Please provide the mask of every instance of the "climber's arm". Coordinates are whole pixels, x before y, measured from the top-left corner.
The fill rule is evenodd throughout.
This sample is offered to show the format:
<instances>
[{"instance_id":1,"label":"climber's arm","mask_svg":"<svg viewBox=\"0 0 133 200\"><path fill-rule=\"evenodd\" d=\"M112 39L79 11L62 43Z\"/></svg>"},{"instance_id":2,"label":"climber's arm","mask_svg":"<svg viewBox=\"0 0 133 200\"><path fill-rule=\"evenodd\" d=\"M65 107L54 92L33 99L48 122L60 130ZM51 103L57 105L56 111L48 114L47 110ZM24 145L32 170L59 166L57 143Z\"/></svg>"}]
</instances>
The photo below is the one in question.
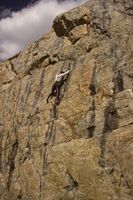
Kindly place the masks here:
<instances>
[{"instance_id":1,"label":"climber's arm","mask_svg":"<svg viewBox=\"0 0 133 200\"><path fill-rule=\"evenodd\" d=\"M64 76L70 72L70 70L67 71L60 75Z\"/></svg>"}]
</instances>

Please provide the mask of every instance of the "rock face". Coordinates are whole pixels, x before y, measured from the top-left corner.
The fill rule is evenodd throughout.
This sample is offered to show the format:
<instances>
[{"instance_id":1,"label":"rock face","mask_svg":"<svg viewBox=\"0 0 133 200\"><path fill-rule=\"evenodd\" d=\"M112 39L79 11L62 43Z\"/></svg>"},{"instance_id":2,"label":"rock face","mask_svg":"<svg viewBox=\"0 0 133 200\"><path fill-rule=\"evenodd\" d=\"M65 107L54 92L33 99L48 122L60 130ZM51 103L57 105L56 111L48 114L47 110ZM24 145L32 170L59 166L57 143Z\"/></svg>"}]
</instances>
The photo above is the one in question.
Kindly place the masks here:
<instances>
[{"instance_id":1,"label":"rock face","mask_svg":"<svg viewBox=\"0 0 133 200\"><path fill-rule=\"evenodd\" d=\"M52 30L38 41L31 44L22 52L14 57L0 64L0 164L0 200L114 200L133 200L133 86L133 4L133 0L110 0L106 1L98 0L90 0L85 4L59 16L54 21ZM61 69L66 70L72 68L68 78L61 90L61 100L59 105L57 105L54 97L47 105L46 100L54 83L54 77Z\"/></svg>"}]
</instances>

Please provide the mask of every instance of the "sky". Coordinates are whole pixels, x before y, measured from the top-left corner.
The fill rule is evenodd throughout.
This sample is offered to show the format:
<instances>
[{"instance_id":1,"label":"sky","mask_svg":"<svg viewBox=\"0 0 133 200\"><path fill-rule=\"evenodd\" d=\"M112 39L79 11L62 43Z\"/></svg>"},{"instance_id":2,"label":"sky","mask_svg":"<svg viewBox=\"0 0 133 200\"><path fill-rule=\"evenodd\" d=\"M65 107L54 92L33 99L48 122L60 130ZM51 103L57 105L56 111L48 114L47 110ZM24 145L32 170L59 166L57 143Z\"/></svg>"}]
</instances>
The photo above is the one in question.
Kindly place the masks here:
<instances>
[{"instance_id":1,"label":"sky","mask_svg":"<svg viewBox=\"0 0 133 200\"><path fill-rule=\"evenodd\" d=\"M16 54L22 50L30 43L40 38L45 33L49 31L52 25L54 19L57 15L66 11L76 6L85 2L85 0L68 0L60 1L60 3L56 0L1 0L0 3L0 59L1 61L7 59L12 56Z\"/></svg>"}]
</instances>

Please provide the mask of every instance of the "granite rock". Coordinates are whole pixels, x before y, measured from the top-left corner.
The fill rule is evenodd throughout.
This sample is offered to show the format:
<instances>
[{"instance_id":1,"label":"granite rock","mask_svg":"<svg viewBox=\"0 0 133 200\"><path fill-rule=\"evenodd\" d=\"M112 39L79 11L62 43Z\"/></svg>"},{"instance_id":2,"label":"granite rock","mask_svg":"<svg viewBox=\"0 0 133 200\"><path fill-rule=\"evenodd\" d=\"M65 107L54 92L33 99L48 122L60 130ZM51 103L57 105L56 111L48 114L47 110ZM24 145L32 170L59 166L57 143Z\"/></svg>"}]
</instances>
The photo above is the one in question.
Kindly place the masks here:
<instances>
[{"instance_id":1,"label":"granite rock","mask_svg":"<svg viewBox=\"0 0 133 200\"><path fill-rule=\"evenodd\" d=\"M92 1L90 0L83 5L73 9L56 17L53 24L51 31L43 36L40 40L28 45L24 51L0 64L0 175L0 200L7 200L98 200L133 200L133 33L133 0L112 0L106 1L96 0ZM47 105L46 100L54 83L55 74L67 69L71 69L68 79L61 88L60 102L57 106L54 96Z\"/></svg>"}]
</instances>

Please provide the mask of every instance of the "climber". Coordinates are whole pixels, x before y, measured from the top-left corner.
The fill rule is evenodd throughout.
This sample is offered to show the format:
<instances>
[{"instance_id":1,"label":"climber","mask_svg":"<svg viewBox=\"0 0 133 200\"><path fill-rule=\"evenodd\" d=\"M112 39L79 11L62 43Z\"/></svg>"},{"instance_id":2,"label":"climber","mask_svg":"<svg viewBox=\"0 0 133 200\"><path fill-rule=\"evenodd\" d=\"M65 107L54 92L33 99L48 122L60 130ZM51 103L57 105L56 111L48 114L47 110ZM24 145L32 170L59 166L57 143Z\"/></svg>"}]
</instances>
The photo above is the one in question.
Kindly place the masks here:
<instances>
[{"instance_id":1,"label":"climber","mask_svg":"<svg viewBox=\"0 0 133 200\"><path fill-rule=\"evenodd\" d=\"M65 71L67 72L62 71L61 70L59 74L56 74L55 78L55 82L52 88L52 90L47 99L47 103L49 103L49 101L48 100L54 96L56 96L56 103L58 103L59 105L60 99L59 101L60 94L60 90L62 86L66 81L68 77L68 75L65 79L64 77L69 74L70 70Z\"/></svg>"}]
</instances>

